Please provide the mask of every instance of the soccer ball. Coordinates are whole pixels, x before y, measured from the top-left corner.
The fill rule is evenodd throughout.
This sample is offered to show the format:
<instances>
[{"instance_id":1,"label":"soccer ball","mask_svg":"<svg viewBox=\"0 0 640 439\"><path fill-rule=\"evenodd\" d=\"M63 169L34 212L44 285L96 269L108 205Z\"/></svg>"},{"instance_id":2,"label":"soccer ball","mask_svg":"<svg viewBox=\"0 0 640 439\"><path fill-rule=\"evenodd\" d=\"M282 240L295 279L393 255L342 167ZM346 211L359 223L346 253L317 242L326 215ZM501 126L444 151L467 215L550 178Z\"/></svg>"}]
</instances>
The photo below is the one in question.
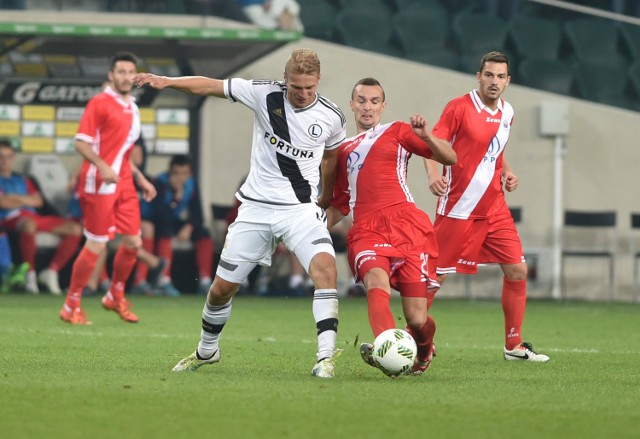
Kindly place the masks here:
<instances>
[{"instance_id":1,"label":"soccer ball","mask_svg":"<svg viewBox=\"0 0 640 439\"><path fill-rule=\"evenodd\" d=\"M401 329L388 329L377 336L373 344L372 356L378 368L389 377L397 377L405 373L413 366L417 353L417 346L412 336L407 332Z\"/></svg>"}]
</instances>

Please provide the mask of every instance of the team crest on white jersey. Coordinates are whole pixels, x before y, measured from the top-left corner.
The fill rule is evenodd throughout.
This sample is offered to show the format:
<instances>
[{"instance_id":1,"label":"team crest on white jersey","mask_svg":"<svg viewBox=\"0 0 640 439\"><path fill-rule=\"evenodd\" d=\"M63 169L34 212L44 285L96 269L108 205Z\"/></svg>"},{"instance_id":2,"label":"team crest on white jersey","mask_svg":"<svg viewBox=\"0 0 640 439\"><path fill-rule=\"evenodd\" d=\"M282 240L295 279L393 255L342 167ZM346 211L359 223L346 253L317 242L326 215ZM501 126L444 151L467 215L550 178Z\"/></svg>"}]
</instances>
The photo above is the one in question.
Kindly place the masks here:
<instances>
[{"instance_id":1,"label":"team crest on white jersey","mask_svg":"<svg viewBox=\"0 0 640 439\"><path fill-rule=\"evenodd\" d=\"M308 133L311 137L315 139L320 137L321 136L323 131L321 126L318 124L313 123L315 124L310 125L308 129Z\"/></svg>"}]
</instances>

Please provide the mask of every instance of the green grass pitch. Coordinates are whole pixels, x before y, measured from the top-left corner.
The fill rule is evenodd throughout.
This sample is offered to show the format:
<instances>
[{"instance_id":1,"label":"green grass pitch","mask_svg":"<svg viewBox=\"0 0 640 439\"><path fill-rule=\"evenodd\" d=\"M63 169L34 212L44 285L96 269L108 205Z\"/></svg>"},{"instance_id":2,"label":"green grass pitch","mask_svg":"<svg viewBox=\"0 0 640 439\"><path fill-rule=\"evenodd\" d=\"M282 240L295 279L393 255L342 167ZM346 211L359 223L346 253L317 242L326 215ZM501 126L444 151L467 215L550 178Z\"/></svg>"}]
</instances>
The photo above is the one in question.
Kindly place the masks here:
<instances>
[{"instance_id":1,"label":"green grass pitch","mask_svg":"<svg viewBox=\"0 0 640 439\"><path fill-rule=\"evenodd\" d=\"M436 300L432 311L438 325L438 355L426 375L392 380L360 361L358 344L371 339L364 299L342 299L338 345L346 351L338 361L336 379L323 381L309 375L315 359L316 345L310 299L238 297L222 337L222 362L191 373L174 373L169 370L182 357L194 351L198 338L203 297L183 297L179 299L132 297L140 324L124 324L115 313L102 310L97 298L85 299L85 308L93 326L76 328L61 322L57 315L63 299L49 296L6 295L0 297L0 438L407 438L640 438L640 306L628 304L529 302L523 334L539 350L552 356L548 364L509 363L502 359L502 313L499 301ZM400 303L392 300L395 315L400 315Z\"/></svg>"}]
</instances>

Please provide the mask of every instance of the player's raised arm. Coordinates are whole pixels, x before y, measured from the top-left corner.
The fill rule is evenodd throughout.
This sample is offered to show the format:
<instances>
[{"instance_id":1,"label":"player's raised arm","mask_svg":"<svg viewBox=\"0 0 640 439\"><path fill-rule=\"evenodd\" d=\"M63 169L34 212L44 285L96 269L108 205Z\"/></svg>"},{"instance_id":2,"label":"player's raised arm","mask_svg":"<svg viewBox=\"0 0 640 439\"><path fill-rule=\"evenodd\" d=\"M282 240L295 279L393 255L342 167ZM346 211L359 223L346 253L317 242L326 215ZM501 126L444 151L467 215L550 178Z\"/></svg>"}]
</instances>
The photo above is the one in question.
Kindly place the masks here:
<instances>
[{"instance_id":1,"label":"player's raised arm","mask_svg":"<svg viewBox=\"0 0 640 439\"><path fill-rule=\"evenodd\" d=\"M134 83L137 87L141 87L147 85L159 90L166 88L171 88L190 94L206 96L210 95L218 97L225 97L222 80L200 76L192 76L174 77L160 76L149 73L140 73L135 75L133 79Z\"/></svg>"},{"instance_id":2,"label":"player's raised arm","mask_svg":"<svg viewBox=\"0 0 640 439\"><path fill-rule=\"evenodd\" d=\"M425 118L419 114L415 114L409 119L414 132L428 144L433 154L433 159L445 165L451 165L457 163L457 154L452 148L450 143L433 135L429 126Z\"/></svg>"}]
</instances>

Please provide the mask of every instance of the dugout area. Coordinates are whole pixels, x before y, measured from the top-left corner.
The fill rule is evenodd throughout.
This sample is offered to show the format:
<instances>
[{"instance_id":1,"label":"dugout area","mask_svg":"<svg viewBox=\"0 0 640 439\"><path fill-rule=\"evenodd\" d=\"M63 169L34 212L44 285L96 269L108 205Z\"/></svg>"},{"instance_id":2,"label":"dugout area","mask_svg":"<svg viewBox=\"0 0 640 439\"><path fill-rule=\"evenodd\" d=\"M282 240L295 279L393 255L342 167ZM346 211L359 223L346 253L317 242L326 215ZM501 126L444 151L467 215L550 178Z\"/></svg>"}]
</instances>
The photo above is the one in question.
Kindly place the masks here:
<instances>
[{"instance_id":1,"label":"dugout area","mask_svg":"<svg viewBox=\"0 0 640 439\"><path fill-rule=\"evenodd\" d=\"M168 76L201 75L218 78L224 78L287 43L301 38L297 32L270 31L213 17L202 17L179 15L101 13L72 12L58 12L26 11L3 11L0 21L0 138L9 138L18 152L16 171L26 172L34 156L57 156L71 173L80 161L74 147L73 137L86 102L100 90L110 67L110 59L117 51L131 51L141 59L140 70ZM171 154L189 154L194 162L193 172L198 177L200 153L200 110L205 99L170 90L161 93L149 88L134 90L141 112L142 130L148 154L147 174L155 175L165 169ZM195 280L192 247L175 249L174 277L176 285L183 291L195 291ZM37 269L45 268L53 253L57 240L40 236ZM63 287L67 284L70 267L64 267L60 280ZM53 203L61 215L65 215L66 203Z\"/></svg>"}]
</instances>

